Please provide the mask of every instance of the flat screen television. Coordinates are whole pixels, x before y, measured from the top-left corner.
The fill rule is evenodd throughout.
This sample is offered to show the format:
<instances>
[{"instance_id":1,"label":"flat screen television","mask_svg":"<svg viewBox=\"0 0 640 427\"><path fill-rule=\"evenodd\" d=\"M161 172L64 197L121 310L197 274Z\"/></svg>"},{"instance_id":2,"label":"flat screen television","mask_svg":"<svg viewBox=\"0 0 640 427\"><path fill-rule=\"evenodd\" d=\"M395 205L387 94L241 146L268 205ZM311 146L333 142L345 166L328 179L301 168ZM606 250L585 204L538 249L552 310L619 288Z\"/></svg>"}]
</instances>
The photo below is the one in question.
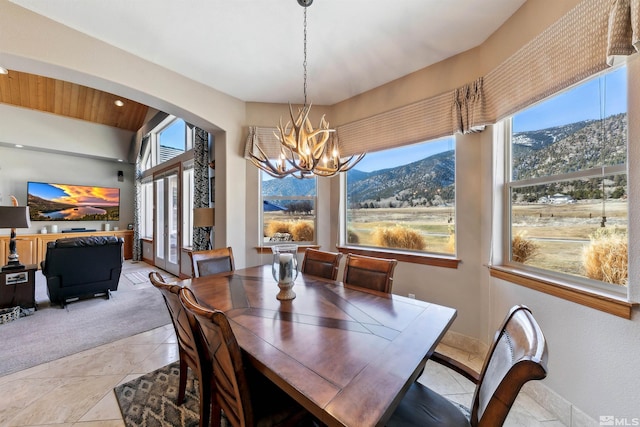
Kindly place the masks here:
<instances>
[{"instance_id":1,"label":"flat screen television","mask_svg":"<svg viewBox=\"0 0 640 427\"><path fill-rule=\"evenodd\" d=\"M30 220L35 221L115 221L119 220L119 204L120 199L119 188L115 188L33 182L28 182L27 196L27 202L30 212Z\"/></svg>"}]
</instances>

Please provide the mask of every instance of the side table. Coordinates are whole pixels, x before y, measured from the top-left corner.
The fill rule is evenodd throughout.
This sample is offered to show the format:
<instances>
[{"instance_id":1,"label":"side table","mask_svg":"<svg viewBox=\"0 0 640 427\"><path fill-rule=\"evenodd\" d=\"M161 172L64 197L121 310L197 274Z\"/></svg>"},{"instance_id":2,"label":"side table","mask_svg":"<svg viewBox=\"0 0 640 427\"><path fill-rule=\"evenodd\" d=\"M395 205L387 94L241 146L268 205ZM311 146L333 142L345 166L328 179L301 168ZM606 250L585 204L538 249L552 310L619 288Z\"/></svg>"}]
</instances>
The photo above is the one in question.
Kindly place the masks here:
<instances>
[{"instance_id":1,"label":"side table","mask_svg":"<svg viewBox=\"0 0 640 427\"><path fill-rule=\"evenodd\" d=\"M0 271L0 308L9 308L17 306L24 308L33 308L37 310L37 306L35 300L35 275L37 268L36 264L26 265L24 269Z\"/></svg>"}]
</instances>

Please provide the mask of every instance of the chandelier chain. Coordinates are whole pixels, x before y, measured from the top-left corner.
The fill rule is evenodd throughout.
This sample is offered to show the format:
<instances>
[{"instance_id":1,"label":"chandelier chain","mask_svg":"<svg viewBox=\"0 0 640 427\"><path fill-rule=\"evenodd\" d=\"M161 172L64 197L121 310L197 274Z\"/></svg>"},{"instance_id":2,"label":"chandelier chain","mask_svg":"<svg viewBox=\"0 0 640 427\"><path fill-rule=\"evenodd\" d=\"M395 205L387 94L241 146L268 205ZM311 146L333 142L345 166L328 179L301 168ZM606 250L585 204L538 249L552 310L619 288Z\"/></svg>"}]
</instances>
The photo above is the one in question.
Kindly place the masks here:
<instances>
[{"instance_id":1,"label":"chandelier chain","mask_svg":"<svg viewBox=\"0 0 640 427\"><path fill-rule=\"evenodd\" d=\"M304 72L303 75L304 81L303 85L304 101L305 108L307 104L307 7L304 7L304 22L303 26L304 30L304 39L303 37L304 51L303 68Z\"/></svg>"}]
</instances>

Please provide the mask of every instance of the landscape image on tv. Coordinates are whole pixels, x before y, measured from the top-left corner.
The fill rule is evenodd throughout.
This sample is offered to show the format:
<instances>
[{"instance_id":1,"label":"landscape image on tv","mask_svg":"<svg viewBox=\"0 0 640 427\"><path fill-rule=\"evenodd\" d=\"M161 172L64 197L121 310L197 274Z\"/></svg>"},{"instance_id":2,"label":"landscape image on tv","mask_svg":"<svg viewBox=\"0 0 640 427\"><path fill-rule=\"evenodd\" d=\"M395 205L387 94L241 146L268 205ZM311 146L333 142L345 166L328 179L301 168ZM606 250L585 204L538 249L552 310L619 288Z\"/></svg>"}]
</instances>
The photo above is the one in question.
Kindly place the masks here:
<instances>
[{"instance_id":1,"label":"landscape image on tv","mask_svg":"<svg viewBox=\"0 0 640 427\"><path fill-rule=\"evenodd\" d=\"M119 188L114 188L46 183L29 182L27 191L28 195L27 202L30 212L30 220L35 221L112 221L119 220Z\"/></svg>"}]
</instances>

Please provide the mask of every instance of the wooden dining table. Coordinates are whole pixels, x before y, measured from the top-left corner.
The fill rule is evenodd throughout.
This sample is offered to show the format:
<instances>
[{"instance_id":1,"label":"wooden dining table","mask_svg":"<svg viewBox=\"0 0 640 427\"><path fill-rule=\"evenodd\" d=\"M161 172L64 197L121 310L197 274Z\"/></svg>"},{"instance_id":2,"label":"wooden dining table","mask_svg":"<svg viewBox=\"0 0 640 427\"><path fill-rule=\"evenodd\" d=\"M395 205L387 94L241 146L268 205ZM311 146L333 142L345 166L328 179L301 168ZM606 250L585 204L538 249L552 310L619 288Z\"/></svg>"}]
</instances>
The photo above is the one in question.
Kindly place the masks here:
<instances>
[{"instance_id":1,"label":"wooden dining table","mask_svg":"<svg viewBox=\"0 0 640 427\"><path fill-rule=\"evenodd\" d=\"M229 273L184 280L180 283L191 288L200 304L226 312L240 347L254 366L327 426L382 426L389 418L412 382L416 380L428 359L456 316L456 309L410 298L362 289L304 274L298 275L293 288L296 298L282 302L275 297L279 290L271 272L271 264L237 270Z\"/></svg>"}]
</instances>

